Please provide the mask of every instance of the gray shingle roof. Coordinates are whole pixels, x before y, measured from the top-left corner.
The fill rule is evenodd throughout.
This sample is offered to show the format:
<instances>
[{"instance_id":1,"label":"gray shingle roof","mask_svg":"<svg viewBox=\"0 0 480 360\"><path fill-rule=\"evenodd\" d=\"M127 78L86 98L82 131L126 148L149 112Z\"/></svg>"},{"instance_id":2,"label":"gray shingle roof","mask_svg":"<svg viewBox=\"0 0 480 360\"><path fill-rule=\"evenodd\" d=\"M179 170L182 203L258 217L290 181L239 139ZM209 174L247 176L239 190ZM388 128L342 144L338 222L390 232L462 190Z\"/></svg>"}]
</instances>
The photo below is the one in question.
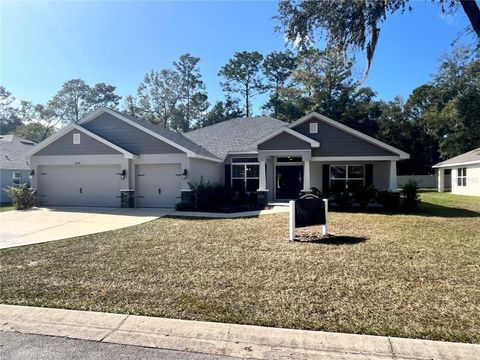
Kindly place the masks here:
<instances>
[{"instance_id":1,"label":"gray shingle roof","mask_svg":"<svg viewBox=\"0 0 480 360\"><path fill-rule=\"evenodd\" d=\"M193 141L197 143L218 157L222 159L226 156L228 151L233 151L250 150L249 145L279 128L288 125L284 122L270 117L258 117L236 118L219 123L183 134Z\"/></svg>"},{"instance_id":2,"label":"gray shingle roof","mask_svg":"<svg viewBox=\"0 0 480 360\"><path fill-rule=\"evenodd\" d=\"M460 165L466 163L476 162L480 162L480 148L478 148L462 154L434 165L434 167L446 167L450 165Z\"/></svg>"},{"instance_id":3,"label":"gray shingle roof","mask_svg":"<svg viewBox=\"0 0 480 360\"><path fill-rule=\"evenodd\" d=\"M29 170L29 166L25 157L25 153L26 153L36 144L29 140L24 139L14 135L0 135L0 168L2 169L25 170Z\"/></svg>"},{"instance_id":4,"label":"gray shingle roof","mask_svg":"<svg viewBox=\"0 0 480 360\"><path fill-rule=\"evenodd\" d=\"M109 109L148 129L158 134L195 153L199 155L208 157L217 158L215 155L200 145L194 142L190 139L184 136L184 134L172 131L150 123L146 121L124 113L111 109Z\"/></svg>"}]
</instances>

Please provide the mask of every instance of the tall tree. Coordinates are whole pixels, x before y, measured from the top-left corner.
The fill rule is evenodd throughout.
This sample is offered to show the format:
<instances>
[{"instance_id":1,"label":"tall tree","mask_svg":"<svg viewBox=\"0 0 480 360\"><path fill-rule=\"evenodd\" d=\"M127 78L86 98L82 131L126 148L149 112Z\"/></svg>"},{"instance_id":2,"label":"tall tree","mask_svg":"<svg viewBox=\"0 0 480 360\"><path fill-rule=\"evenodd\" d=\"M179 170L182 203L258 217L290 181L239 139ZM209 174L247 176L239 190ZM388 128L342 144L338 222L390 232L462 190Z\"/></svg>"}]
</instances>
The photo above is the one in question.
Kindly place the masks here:
<instances>
[{"instance_id":1,"label":"tall tree","mask_svg":"<svg viewBox=\"0 0 480 360\"><path fill-rule=\"evenodd\" d=\"M45 125L41 122L37 121L36 122L32 122L22 125L15 130L15 135L32 141L38 143L44 140L49 136L54 133L55 129L52 127L47 126L49 125Z\"/></svg>"},{"instance_id":2,"label":"tall tree","mask_svg":"<svg viewBox=\"0 0 480 360\"><path fill-rule=\"evenodd\" d=\"M171 126L174 119L178 111L177 106L182 96L181 82L179 74L175 71L170 69L163 69L159 71L151 71L145 75L144 80L138 87L138 95L140 111L140 115L148 121L166 128Z\"/></svg>"},{"instance_id":3,"label":"tall tree","mask_svg":"<svg viewBox=\"0 0 480 360\"><path fill-rule=\"evenodd\" d=\"M84 81L80 79L72 79L63 84L62 88L58 92L47 104L48 112L53 112L56 118L61 118L63 122L77 122L89 112L100 106L106 106L116 108L121 97L115 94L115 87L104 83L99 83L91 87Z\"/></svg>"},{"instance_id":4,"label":"tall tree","mask_svg":"<svg viewBox=\"0 0 480 360\"><path fill-rule=\"evenodd\" d=\"M243 97L245 105L245 114L247 117L251 116L251 102L253 97L265 91L265 87L262 76L262 69L263 55L256 51L252 52L242 51L244 52L236 52L233 57L219 70L219 75L224 77L225 81L221 83L222 86L225 92L231 96L239 94Z\"/></svg>"},{"instance_id":5,"label":"tall tree","mask_svg":"<svg viewBox=\"0 0 480 360\"><path fill-rule=\"evenodd\" d=\"M184 132L188 131L193 124L194 120L200 122L209 106L208 99L205 89L205 85L201 77L201 74L198 65L200 58L192 56L188 53L181 56L177 62L174 62L174 69L178 72L180 81L180 99L179 110L177 113L177 120L173 127Z\"/></svg>"},{"instance_id":6,"label":"tall tree","mask_svg":"<svg viewBox=\"0 0 480 360\"><path fill-rule=\"evenodd\" d=\"M367 59L366 75L369 70L380 34L380 26L389 16L399 12L403 13L412 10L411 4L413 0L396 0L384 1L368 0L342 1L328 0L324 1L296 0L281 0L279 4L279 11L278 18L281 24L280 28L285 32L286 36L290 41L298 43L303 46L311 44L315 38L315 34L320 30L320 34L325 37L329 45L339 49L345 57L350 50L365 50ZM461 7L467 15L478 40L480 41L480 10L475 0L431 0L435 3L439 4L443 12Z\"/></svg>"},{"instance_id":7,"label":"tall tree","mask_svg":"<svg viewBox=\"0 0 480 360\"><path fill-rule=\"evenodd\" d=\"M267 87L270 92L270 98L265 107L273 110L273 115L275 118L279 117L279 113L281 106L281 96L289 86L289 79L291 79L291 75L295 67L295 57L292 52L288 51L280 52L274 51L266 56L263 64L265 76L268 81Z\"/></svg>"},{"instance_id":8,"label":"tall tree","mask_svg":"<svg viewBox=\"0 0 480 360\"><path fill-rule=\"evenodd\" d=\"M116 87L108 84L102 83L97 83L92 88L91 86L86 96L86 101L91 108L95 108L100 106L107 107L114 109L117 109L121 98L121 96L119 96L115 93Z\"/></svg>"},{"instance_id":9,"label":"tall tree","mask_svg":"<svg viewBox=\"0 0 480 360\"><path fill-rule=\"evenodd\" d=\"M137 100L134 96L130 95L128 95L125 99L124 103L124 107L123 111L128 114L135 117L139 117L141 111L137 104Z\"/></svg>"},{"instance_id":10,"label":"tall tree","mask_svg":"<svg viewBox=\"0 0 480 360\"><path fill-rule=\"evenodd\" d=\"M17 127L21 126L22 122L19 113L19 101L7 90L2 86L0 86L0 134L6 134L13 133Z\"/></svg>"}]
</instances>

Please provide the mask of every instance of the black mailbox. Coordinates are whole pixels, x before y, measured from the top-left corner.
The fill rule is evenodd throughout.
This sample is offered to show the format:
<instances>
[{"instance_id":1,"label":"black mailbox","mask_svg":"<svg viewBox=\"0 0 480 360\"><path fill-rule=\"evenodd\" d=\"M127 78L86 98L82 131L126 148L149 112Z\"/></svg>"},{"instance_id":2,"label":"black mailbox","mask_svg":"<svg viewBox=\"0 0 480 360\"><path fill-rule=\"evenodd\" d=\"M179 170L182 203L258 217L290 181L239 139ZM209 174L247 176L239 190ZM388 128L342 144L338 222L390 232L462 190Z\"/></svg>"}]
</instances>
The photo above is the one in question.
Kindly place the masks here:
<instances>
[{"instance_id":1,"label":"black mailbox","mask_svg":"<svg viewBox=\"0 0 480 360\"><path fill-rule=\"evenodd\" d=\"M325 204L323 200L316 196L312 194L306 194L295 201L295 227L304 227L312 225L325 225L326 223Z\"/></svg>"}]
</instances>

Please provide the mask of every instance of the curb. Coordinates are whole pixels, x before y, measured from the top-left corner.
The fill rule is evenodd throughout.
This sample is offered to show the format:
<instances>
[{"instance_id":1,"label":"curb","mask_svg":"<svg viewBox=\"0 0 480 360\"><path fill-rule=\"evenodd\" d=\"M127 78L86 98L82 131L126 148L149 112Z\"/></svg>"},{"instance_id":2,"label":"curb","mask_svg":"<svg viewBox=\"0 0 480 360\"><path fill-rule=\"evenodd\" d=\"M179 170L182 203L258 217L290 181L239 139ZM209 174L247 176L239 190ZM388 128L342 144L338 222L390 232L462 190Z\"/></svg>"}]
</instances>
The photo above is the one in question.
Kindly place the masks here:
<instances>
[{"instance_id":1,"label":"curb","mask_svg":"<svg viewBox=\"0 0 480 360\"><path fill-rule=\"evenodd\" d=\"M176 350L254 359L316 359L320 358L343 359L480 359L480 345L365 335L360 335L276 328L151 317L82 311L7 305L0 304L0 331L56 336L109 343Z\"/></svg>"}]
</instances>

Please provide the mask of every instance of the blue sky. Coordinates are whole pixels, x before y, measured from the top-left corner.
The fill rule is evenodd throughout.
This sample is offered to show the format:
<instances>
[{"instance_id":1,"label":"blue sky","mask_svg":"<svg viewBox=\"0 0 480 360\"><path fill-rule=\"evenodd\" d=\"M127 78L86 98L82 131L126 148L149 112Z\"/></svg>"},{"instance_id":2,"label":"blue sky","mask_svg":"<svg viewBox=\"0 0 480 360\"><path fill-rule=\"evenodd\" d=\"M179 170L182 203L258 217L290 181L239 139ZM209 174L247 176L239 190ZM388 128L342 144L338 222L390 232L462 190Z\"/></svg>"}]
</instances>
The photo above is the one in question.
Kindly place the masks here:
<instances>
[{"instance_id":1,"label":"blue sky","mask_svg":"<svg viewBox=\"0 0 480 360\"><path fill-rule=\"evenodd\" d=\"M18 98L43 103L54 95L65 81L80 77L90 84L105 82L117 86L118 93L123 96L136 93L136 88L147 71L167 67L182 54L188 52L201 58L200 65L211 103L223 98L218 71L236 51L259 51L265 54L274 50L282 50L285 46L283 35L274 32L277 1L250 2L110 2L0 2L0 83ZM469 22L460 9L452 16L442 16L439 7L428 1L414 1L412 14L392 16L383 25L372 69L366 84L374 88L381 99L390 100L396 95L406 97L416 87L426 82L437 68L439 57L449 48L451 43ZM360 57L358 73L362 70L364 57Z\"/></svg>"}]
</instances>

